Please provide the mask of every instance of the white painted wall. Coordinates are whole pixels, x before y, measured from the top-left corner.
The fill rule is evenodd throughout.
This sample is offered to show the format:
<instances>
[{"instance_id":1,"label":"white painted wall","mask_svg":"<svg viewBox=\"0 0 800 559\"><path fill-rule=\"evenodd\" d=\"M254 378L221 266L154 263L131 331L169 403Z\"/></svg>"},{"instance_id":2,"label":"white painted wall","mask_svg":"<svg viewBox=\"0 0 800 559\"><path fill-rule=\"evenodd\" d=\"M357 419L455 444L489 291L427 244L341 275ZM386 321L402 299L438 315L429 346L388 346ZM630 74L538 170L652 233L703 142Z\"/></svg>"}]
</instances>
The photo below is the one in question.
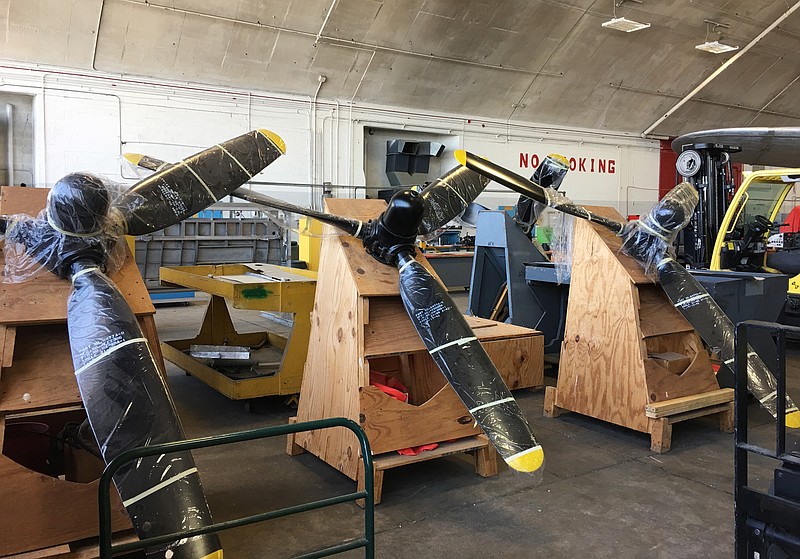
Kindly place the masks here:
<instances>
[{"instance_id":1,"label":"white painted wall","mask_svg":"<svg viewBox=\"0 0 800 559\"><path fill-rule=\"evenodd\" d=\"M659 143L627 135L587 130L561 129L524 124L472 120L468 116L435 114L324 99L324 84L315 106L310 98L267 93L230 90L217 87L115 76L101 73L81 74L71 70L0 63L0 86L4 91L34 94L36 186L49 186L71 170L91 170L130 185L136 177L119 156L125 152L145 153L166 160L175 160L253 128L269 128L285 138L288 153L265 170L256 180L283 183L329 183L364 187L367 183L366 168L377 166L373 148L367 161L365 133L370 127L397 130L397 137L427 135L448 136L447 148L440 165L446 170L455 165L453 149L464 148L490 158L528 177L534 172L530 162L554 151L575 159L576 169L568 175L563 187L576 202L616 206L624 215L646 211L657 199ZM319 206L320 188L253 185L258 189L299 204ZM492 183L479 200L487 206L513 205L517 196ZM364 196L365 189L334 188L335 196ZM606 163L606 173L597 172L601 158ZM591 159L595 159L595 172L591 171Z\"/></svg>"}]
</instances>

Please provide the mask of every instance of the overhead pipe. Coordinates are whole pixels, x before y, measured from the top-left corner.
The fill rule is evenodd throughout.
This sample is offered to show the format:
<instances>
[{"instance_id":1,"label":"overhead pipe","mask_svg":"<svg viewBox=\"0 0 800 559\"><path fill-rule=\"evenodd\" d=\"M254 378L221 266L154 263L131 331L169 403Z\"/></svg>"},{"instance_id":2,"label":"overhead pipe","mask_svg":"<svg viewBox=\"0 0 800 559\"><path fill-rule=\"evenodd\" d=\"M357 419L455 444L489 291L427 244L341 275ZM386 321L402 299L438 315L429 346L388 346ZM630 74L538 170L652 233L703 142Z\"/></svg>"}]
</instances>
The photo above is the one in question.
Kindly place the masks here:
<instances>
[{"instance_id":1,"label":"overhead pipe","mask_svg":"<svg viewBox=\"0 0 800 559\"><path fill-rule=\"evenodd\" d=\"M641 133L642 137L646 136L650 133L686 103L690 100L706 86L740 58L768 34L800 7L800 1L799 1L786 11L742 49L724 63L660 118L649 127Z\"/></svg>"},{"instance_id":2,"label":"overhead pipe","mask_svg":"<svg viewBox=\"0 0 800 559\"><path fill-rule=\"evenodd\" d=\"M15 183L15 176L14 169L15 165L14 156L14 128L13 124L14 112L14 108L11 103L7 103L6 106L7 130L7 154L8 176L8 184L13 186Z\"/></svg>"}]
</instances>

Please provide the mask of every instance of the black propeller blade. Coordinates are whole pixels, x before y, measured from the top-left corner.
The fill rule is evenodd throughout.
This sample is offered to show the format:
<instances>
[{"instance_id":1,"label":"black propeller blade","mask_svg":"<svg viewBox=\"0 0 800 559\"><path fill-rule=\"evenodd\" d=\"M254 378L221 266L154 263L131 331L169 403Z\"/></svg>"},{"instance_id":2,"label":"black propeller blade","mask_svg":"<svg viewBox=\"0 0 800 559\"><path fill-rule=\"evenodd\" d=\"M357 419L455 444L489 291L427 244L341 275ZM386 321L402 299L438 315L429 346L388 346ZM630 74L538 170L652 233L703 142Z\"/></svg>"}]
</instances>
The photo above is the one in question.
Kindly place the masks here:
<instances>
[{"instance_id":1,"label":"black propeller blade","mask_svg":"<svg viewBox=\"0 0 800 559\"><path fill-rule=\"evenodd\" d=\"M257 130L223 143L173 165L156 165L159 171L136 184L113 204L108 187L98 176L76 172L59 180L51 191L42 218L18 220L5 230L6 243L23 246L27 254L53 273L74 282L67 313L73 363L87 415L106 463L128 448L184 438L177 414L148 346L129 306L113 283L104 274L110 255L124 231L137 236L174 224L232 192L286 151L282 139L269 131ZM150 537L207 525L211 517L190 452L150 459L145 458L115 474L114 480L139 537ZM175 559L222 558L222 550L215 534L170 543L159 549Z\"/></svg>"},{"instance_id":2,"label":"black propeller blade","mask_svg":"<svg viewBox=\"0 0 800 559\"><path fill-rule=\"evenodd\" d=\"M593 214L551 189L547 189L494 163L464 151L458 151L455 156L461 163L510 188L563 212L603 225L626 239L622 250L636 259L647 269L651 268L656 270L663 289L673 304L690 323L707 345L715 349L726 364L732 364L734 357L734 327L720 307L689 272L670 257L668 251L677 232L687 224L698 198L696 190L689 183L682 183L674 188L642 220L625 224ZM748 352L748 388L774 417L777 413L775 379L758 355L749 347ZM786 426L800 429L800 411L787 396L786 409Z\"/></svg>"},{"instance_id":3,"label":"black propeller blade","mask_svg":"<svg viewBox=\"0 0 800 559\"><path fill-rule=\"evenodd\" d=\"M399 253L397 263L399 269L401 298L414 325L429 353L477 423L481 426L500 455L512 469L524 472L534 472L543 465L544 454L521 410L486 352L447 292L413 256L412 252L406 250Z\"/></svg>"},{"instance_id":4,"label":"black propeller blade","mask_svg":"<svg viewBox=\"0 0 800 559\"><path fill-rule=\"evenodd\" d=\"M260 193L245 189L240 189L231 193L232 196L254 203L282 210L286 212L299 214L308 216L338 228L355 237L359 237L363 228L364 223L358 220L327 214L298 206L282 201Z\"/></svg>"},{"instance_id":5,"label":"black propeller blade","mask_svg":"<svg viewBox=\"0 0 800 559\"><path fill-rule=\"evenodd\" d=\"M69 335L77 381L88 418L103 457L107 463L127 449L184 439L184 435L163 379L157 369L149 346L129 306L114 284L96 267L88 263L72 276L73 290L68 301ZM145 457L120 469L114 477L115 484L138 535L143 538L195 529L211 523L211 516L192 456L188 451L157 457ZM221 546L216 534L174 543L158 551L172 550L171 556L188 558L221 557Z\"/></svg>"},{"instance_id":6,"label":"black propeller blade","mask_svg":"<svg viewBox=\"0 0 800 559\"><path fill-rule=\"evenodd\" d=\"M121 213L127 225L126 233L136 236L156 231L191 216L227 195L246 182L285 152L285 145L280 137L267 130L255 130L205 150L173 165L165 167L135 184L114 205Z\"/></svg>"}]
</instances>

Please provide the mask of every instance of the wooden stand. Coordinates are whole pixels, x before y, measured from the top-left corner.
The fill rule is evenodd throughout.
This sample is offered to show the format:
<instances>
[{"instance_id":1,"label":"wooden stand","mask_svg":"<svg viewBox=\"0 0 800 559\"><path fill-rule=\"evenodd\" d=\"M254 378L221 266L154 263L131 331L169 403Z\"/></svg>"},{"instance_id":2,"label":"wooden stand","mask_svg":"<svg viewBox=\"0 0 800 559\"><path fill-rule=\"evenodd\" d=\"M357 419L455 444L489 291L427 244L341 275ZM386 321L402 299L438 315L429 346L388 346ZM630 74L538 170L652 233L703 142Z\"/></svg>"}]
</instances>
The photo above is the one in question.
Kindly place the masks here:
<instances>
[{"instance_id":1,"label":"wooden stand","mask_svg":"<svg viewBox=\"0 0 800 559\"><path fill-rule=\"evenodd\" d=\"M81 420L85 418L73 370L66 325L67 297L71 289L70 283L46 272L29 281L15 284L0 283L0 447L9 425L18 422L34 422L49 425L51 434L56 434L66 420ZM97 536L98 532L97 479L88 483L63 480L28 469L4 455L0 457L0 556L50 548L40 556L66 553L66 543ZM122 269L112 277L130 304L163 370L153 316L155 311L132 258L129 253ZM0 214L23 213L34 216L44 207L47 189L1 187L0 192ZM112 518L115 529L131 529L130 521L117 498L112 504ZM88 468L98 473L104 467L100 460L91 457ZM5 264L0 257L0 269Z\"/></svg>"},{"instance_id":2,"label":"wooden stand","mask_svg":"<svg viewBox=\"0 0 800 559\"><path fill-rule=\"evenodd\" d=\"M620 253L621 240L604 228L582 220L575 220L573 259L568 308L560 360L557 388L547 389L545 401L545 416L554 417L562 408L651 434L651 448L656 452L664 452L670 449L671 425L678 421L711 414L722 414L721 425L727 431L731 422L733 390L720 390L701 340L686 319L675 309L659 286L646 276L637 261ZM611 208L594 207L591 212L622 221L621 216Z\"/></svg>"},{"instance_id":3,"label":"wooden stand","mask_svg":"<svg viewBox=\"0 0 800 559\"><path fill-rule=\"evenodd\" d=\"M456 452L476 450L478 474L487 476L496 474L496 455L467 411L426 351L400 300L397 269L381 264L365 253L360 241L328 230L321 247L320 264L307 359L296 420L300 422L331 417L346 417L358 422L367 433L373 454L388 456L376 458L376 502L379 502L383 470ZM510 388L540 387L543 383L542 336L537 331L470 317L469 322ZM301 433L289 437L288 450L290 454L308 450L355 481L359 478L359 448L355 436L343 429ZM380 200L346 200L328 199L330 212L366 220L376 216L386 207ZM370 370L396 377L410 390L410 404L396 400L369 384ZM397 456L396 450L441 441L456 441L440 446L440 452L409 457ZM418 252L417 259L433 274L427 261Z\"/></svg>"}]
</instances>

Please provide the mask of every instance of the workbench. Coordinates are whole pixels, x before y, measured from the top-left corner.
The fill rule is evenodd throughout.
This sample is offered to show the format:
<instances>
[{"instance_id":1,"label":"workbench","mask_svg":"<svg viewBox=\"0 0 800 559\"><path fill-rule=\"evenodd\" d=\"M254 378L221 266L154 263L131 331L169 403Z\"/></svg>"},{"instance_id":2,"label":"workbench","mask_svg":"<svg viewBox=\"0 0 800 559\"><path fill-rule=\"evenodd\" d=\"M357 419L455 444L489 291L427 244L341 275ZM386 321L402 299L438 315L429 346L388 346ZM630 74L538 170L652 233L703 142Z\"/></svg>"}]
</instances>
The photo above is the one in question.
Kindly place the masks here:
<instances>
[{"instance_id":1,"label":"workbench","mask_svg":"<svg viewBox=\"0 0 800 559\"><path fill-rule=\"evenodd\" d=\"M244 264L204 265L160 268L161 285L184 287L207 293L211 296L199 332L195 338L162 343L162 351L165 358L230 399L243 400L248 408L250 399L272 395L292 395L300 392L303 369L307 353L310 328L310 314L313 307L316 287L316 272L258 263ZM223 372L197 360L186 353L192 345L225 345L257 348L261 352L272 349L274 363L261 363L247 371ZM226 301L234 308L293 314L293 327L288 337L274 332L239 333L235 330Z\"/></svg>"}]
</instances>

